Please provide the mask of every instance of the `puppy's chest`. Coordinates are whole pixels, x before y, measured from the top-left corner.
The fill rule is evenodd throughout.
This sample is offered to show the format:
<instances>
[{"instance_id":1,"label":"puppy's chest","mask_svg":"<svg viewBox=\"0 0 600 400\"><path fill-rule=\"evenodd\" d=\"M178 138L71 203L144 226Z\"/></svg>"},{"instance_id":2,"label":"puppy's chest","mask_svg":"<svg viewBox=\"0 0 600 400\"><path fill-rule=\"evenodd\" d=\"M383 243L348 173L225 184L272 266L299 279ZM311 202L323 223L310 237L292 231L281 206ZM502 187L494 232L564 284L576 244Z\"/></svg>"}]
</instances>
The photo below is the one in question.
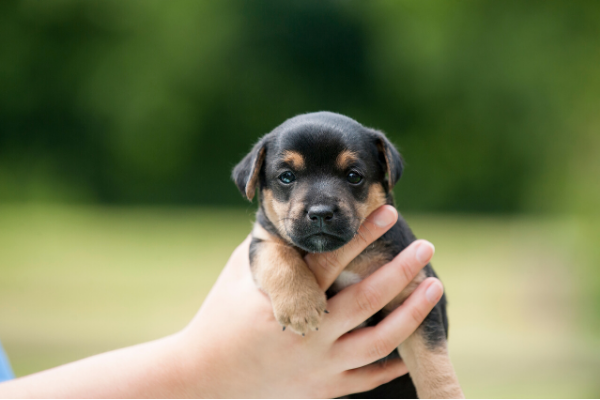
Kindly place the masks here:
<instances>
[{"instance_id":1,"label":"puppy's chest","mask_svg":"<svg viewBox=\"0 0 600 400\"><path fill-rule=\"evenodd\" d=\"M375 246L364 251L347 266L328 290L327 295L331 297L345 288L361 281L373 273L385 264L392 260L395 256ZM399 292L397 296L388 303L381 311L385 315L397 308L416 288L426 277L425 271L421 270L410 283Z\"/></svg>"},{"instance_id":2,"label":"puppy's chest","mask_svg":"<svg viewBox=\"0 0 600 400\"><path fill-rule=\"evenodd\" d=\"M349 264L340 274L329 290L334 293L338 292L349 286L359 282L374 272L393 258L391 256L377 249L368 249L364 251Z\"/></svg>"}]
</instances>

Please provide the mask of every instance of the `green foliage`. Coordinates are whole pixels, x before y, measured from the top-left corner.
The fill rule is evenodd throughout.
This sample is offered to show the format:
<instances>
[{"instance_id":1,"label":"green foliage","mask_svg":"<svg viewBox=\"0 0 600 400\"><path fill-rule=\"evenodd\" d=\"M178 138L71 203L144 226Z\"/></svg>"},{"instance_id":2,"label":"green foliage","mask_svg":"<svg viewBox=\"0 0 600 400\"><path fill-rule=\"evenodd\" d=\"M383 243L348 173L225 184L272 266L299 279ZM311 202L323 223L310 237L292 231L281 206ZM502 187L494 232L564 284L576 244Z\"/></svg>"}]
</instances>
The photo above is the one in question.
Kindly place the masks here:
<instances>
[{"instance_id":1,"label":"green foliage","mask_svg":"<svg viewBox=\"0 0 600 400\"><path fill-rule=\"evenodd\" d=\"M408 164L397 193L402 209L493 212L578 210L600 201L600 188L591 184L600 171L597 147L590 146L598 132L600 6L597 2L519 1L492 2L396 1L348 2L298 1L101 1L67 0L48 2L2 1L0 12L0 201L48 200L74 202L183 204L244 204L228 177L231 169L257 138L291 116L324 109L343 113L385 131L401 149Z\"/></svg>"}]
</instances>

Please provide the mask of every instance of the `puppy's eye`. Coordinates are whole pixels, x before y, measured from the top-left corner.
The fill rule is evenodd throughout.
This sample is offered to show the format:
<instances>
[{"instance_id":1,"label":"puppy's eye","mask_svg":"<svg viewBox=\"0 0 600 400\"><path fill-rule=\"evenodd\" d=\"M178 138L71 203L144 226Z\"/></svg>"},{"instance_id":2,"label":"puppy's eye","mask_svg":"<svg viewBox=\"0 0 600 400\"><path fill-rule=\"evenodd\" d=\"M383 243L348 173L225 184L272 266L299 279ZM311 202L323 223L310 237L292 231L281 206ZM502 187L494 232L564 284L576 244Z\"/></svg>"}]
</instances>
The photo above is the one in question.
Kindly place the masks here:
<instances>
[{"instance_id":1,"label":"puppy's eye","mask_svg":"<svg viewBox=\"0 0 600 400\"><path fill-rule=\"evenodd\" d=\"M296 178L294 174L290 171L285 171L287 172L283 172L279 177L280 181L286 184L289 184L293 182Z\"/></svg>"},{"instance_id":2,"label":"puppy's eye","mask_svg":"<svg viewBox=\"0 0 600 400\"><path fill-rule=\"evenodd\" d=\"M361 182L363 178L361 175L354 171L352 171L347 175L347 179L350 183L355 184L357 184Z\"/></svg>"}]
</instances>

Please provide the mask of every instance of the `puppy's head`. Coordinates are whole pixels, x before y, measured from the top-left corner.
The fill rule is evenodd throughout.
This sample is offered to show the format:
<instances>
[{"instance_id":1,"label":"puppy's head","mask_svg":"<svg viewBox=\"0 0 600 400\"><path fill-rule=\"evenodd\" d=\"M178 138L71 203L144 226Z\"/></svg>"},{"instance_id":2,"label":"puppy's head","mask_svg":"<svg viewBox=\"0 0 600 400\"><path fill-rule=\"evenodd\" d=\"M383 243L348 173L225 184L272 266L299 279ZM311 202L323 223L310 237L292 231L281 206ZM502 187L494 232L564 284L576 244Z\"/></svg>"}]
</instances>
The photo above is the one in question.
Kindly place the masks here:
<instances>
[{"instance_id":1,"label":"puppy's head","mask_svg":"<svg viewBox=\"0 0 600 400\"><path fill-rule=\"evenodd\" d=\"M382 133L365 127L345 116L327 112L321 112L297 116L288 120L261 139L252 150L234 169L233 178L243 195L250 200L254 197L256 188L259 187L262 210L281 236L292 244L309 252L323 252L335 250L351 240L366 217L379 206L386 204L392 188L400 177L402 170L402 161L398 152Z\"/></svg>"}]
</instances>

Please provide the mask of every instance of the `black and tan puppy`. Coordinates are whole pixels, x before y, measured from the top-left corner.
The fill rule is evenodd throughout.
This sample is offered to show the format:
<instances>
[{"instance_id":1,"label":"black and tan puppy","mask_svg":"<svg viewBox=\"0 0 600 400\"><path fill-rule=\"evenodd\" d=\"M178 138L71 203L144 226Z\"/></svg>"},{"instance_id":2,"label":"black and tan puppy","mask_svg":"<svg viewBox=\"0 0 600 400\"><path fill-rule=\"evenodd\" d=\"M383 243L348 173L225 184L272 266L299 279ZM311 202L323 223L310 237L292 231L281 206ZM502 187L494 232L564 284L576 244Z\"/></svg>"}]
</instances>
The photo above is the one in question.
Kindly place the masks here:
<instances>
[{"instance_id":1,"label":"black and tan puppy","mask_svg":"<svg viewBox=\"0 0 600 400\"><path fill-rule=\"evenodd\" d=\"M260 203L250 248L250 261L255 282L271 299L275 316L282 326L302 335L317 329L326 307L326 297L302 257L308 252L329 252L339 248L353 239L362 223L369 214L384 204L393 205L392 188L402 174L402 161L399 153L382 133L365 127L345 116L327 112L321 112L297 116L288 120L261 139L233 171L233 177L240 191L251 201L258 186ZM411 372L370 392L353 395L357 397L407 397L446 398L461 397L462 393L449 360L446 344L447 333L446 300L442 298L417 331L397 349ZM392 259L415 239L406 222L401 219L385 234L349 264L327 293L330 297L345 287L362 279ZM428 264L405 290L367 323L375 324L404 301L417 285L427 277L436 275Z\"/></svg>"}]
</instances>

